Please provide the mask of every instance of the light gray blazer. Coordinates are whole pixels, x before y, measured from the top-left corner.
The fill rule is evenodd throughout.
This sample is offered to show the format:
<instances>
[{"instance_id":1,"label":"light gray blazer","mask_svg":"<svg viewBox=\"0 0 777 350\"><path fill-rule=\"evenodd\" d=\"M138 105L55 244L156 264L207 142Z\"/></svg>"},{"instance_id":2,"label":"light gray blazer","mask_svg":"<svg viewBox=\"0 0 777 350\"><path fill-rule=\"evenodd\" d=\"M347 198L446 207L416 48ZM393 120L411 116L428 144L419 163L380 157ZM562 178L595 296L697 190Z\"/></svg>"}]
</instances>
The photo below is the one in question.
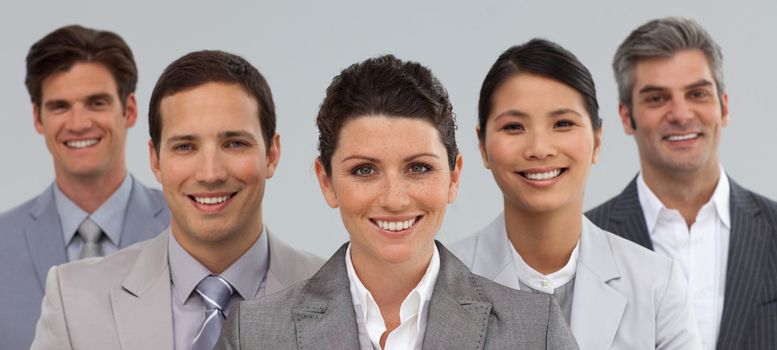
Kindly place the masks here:
<instances>
[{"instance_id":1,"label":"light gray blazer","mask_svg":"<svg viewBox=\"0 0 777 350\"><path fill-rule=\"evenodd\" d=\"M29 349L34 334L36 322L40 314L46 276L50 267L67 262L64 238L54 198L53 184L39 195L31 200L0 215L0 311L0 348L7 350ZM144 186L139 180L133 178L133 184L126 211L119 248L123 248L138 242L152 238L169 225L169 214L161 192Z\"/></svg>"},{"instance_id":2,"label":"light gray blazer","mask_svg":"<svg viewBox=\"0 0 777 350\"><path fill-rule=\"evenodd\" d=\"M174 343L170 273L168 261L168 241L171 233L168 228L156 238L130 247L103 258L81 260L52 268L48 275L41 317L38 322L32 349L119 349L126 350L173 349ZM267 230L270 258L266 281L266 293L272 293L311 276L323 262L321 258L295 250L279 240Z\"/></svg>"},{"instance_id":3,"label":"light gray blazer","mask_svg":"<svg viewBox=\"0 0 777 350\"><path fill-rule=\"evenodd\" d=\"M582 218L584 227L580 239L578 261L573 297L570 325L581 350L623 349L701 349L701 343L687 294L685 279L677 263L597 227L587 219ZM490 224L474 235L452 245L451 249L474 273L511 288L520 289L517 272L512 261L512 247L507 235L504 218L502 213Z\"/></svg>"},{"instance_id":4,"label":"light gray blazer","mask_svg":"<svg viewBox=\"0 0 777 350\"><path fill-rule=\"evenodd\" d=\"M422 349L578 349L563 319L558 306L550 297L517 291L496 284L473 274L438 242L440 257L440 269L429 307L426 331ZM345 263L346 245L343 245L312 278L285 291L256 300L239 303L230 314L216 349L359 349L358 331Z\"/></svg>"}]
</instances>

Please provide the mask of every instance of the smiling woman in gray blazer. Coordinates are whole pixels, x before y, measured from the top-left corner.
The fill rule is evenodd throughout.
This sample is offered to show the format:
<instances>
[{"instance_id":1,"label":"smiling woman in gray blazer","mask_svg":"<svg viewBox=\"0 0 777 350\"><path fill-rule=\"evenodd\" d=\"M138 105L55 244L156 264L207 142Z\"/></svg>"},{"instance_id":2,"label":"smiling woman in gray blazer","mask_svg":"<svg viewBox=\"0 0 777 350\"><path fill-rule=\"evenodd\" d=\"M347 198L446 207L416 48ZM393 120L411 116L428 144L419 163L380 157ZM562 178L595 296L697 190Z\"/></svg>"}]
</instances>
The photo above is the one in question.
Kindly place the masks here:
<instances>
[{"instance_id":1,"label":"smiling woman in gray blazer","mask_svg":"<svg viewBox=\"0 0 777 350\"><path fill-rule=\"evenodd\" d=\"M556 303L548 296L517 291L476 276L434 239L443 219L446 207L457 196L462 162L455 141L455 121L446 91L428 69L416 63L403 61L389 55L366 60L342 71L328 88L317 119L320 155L315 162L315 171L327 205L338 209L350 238L311 279L285 291L254 302L242 303L231 312L217 349L229 349L571 349L577 348Z\"/></svg>"},{"instance_id":2,"label":"smiling woman in gray blazer","mask_svg":"<svg viewBox=\"0 0 777 350\"><path fill-rule=\"evenodd\" d=\"M556 297L581 349L700 349L700 342L688 300L683 276L678 264L595 226L582 215L583 194L590 167L597 161L602 135L594 84L591 74L572 53L549 41L534 39L522 45L510 48L499 57L485 78L480 94L478 136L483 163L492 173L503 194L504 212L480 232L452 246L452 251L475 273L509 287Z\"/></svg>"}]
</instances>

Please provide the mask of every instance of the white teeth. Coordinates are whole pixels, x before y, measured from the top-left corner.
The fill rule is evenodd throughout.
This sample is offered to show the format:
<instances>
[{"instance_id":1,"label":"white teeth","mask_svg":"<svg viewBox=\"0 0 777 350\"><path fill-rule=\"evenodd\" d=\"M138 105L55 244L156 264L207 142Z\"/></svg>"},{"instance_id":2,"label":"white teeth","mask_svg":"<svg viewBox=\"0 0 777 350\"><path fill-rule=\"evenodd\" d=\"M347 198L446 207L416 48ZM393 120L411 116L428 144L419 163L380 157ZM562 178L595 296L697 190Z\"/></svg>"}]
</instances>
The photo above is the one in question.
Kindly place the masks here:
<instances>
[{"instance_id":1,"label":"white teeth","mask_svg":"<svg viewBox=\"0 0 777 350\"><path fill-rule=\"evenodd\" d=\"M403 221L390 222L388 221L374 220L380 228L390 231L401 231L407 229L413 225L416 220L415 218Z\"/></svg>"},{"instance_id":2,"label":"white teeth","mask_svg":"<svg viewBox=\"0 0 777 350\"><path fill-rule=\"evenodd\" d=\"M554 178L560 175L561 171L561 169L558 169L554 170L542 173L524 173L526 178L530 179L531 180L546 180Z\"/></svg>"},{"instance_id":3,"label":"white teeth","mask_svg":"<svg viewBox=\"0 0 777 350\"><path fill-rule=\"evenodd\" d=\"M87 140L82 140L68 141L67 140L66 145L71 148L78 148L76 149L85 148L91 146L98 143L100 139L89 139Z\"/></svg>"},{"instance_id":4,"label":"white teeth","mask_svg":"<svg viewBox=\"0 0 777 350\"><path fill-rule=\"evenodd\" d=\"M231 197L231 195L224 195L226 196L218 197L194 197L195 201L201 204L216 204L221 203L225 201Z\"/></svg>"},{"instance_id":5,"label":"white teeth","mask_svg":"<svg viewBox=\"0 0 777 350\"><path fill-rule=\"evenodd\" d=\"M666 139L670 141L680 141L687 140L695 138L699 136L699 134L695 133L690 133L692 134L680 135L675 135L667 136Z\"/></svg>"}]
</instances>

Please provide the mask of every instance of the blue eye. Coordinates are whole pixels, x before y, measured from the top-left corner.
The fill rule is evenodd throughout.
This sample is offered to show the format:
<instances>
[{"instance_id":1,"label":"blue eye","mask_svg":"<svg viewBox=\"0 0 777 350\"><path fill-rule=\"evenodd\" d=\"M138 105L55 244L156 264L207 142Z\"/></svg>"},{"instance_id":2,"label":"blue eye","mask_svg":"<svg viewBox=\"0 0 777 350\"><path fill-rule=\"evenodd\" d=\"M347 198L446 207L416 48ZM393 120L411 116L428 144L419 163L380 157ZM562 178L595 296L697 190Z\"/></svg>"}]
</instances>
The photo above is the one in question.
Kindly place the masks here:
<instances>
[{"instance_id":1,"label":"blue eye","mask_svg":"<svg viewBox=\"0 0 777 350\"><path fill-rule=\"evenodd\" d=\"M182 144L174 145L172 149L176 152L186 152L194 150L194 146L191 144L186 143Z\"/></svg>"},{"instance_id":2,"label":"blue eye","mask_svg":"<svg viewBox=\"0 0 777 350\"><path fill-rule=\"evenodd\" d=\"M411 165L408 169L411 173L416 174L420 174L425 173L433 169L432 168L432 167L426 164L420 163L416 163Z\"/></svg>"},{"instance_id":3,"label":"blue eye","mask_svg":"<svg viewBox=\"0 0 777 350\"><path fill-rule=\"evenodd\" d=\"M357 176L366 177L374 174L376 170L372 167L367 165L361 165L356 167L351 171L352 174Z\"/></svg>"}]
</instances>

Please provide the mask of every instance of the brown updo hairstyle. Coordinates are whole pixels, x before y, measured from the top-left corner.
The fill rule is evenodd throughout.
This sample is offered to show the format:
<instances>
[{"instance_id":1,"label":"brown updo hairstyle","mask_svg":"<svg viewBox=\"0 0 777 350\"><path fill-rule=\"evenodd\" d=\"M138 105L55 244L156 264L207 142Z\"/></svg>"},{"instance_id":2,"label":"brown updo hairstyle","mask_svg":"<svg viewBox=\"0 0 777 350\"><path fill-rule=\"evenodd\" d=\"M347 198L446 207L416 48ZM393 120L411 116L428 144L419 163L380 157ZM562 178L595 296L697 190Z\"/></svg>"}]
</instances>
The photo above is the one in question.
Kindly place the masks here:
<instances>
[{"instance_id":1,"label":"brown updo hairstyle","mask_svg":"<svg viewBox=\"0 0 777 350\"><path fill-rule=\"evenodd\" d=\"M346 122L354 118L379 116L418 119L426 120L438 130L441 141L446 149L450 169L454 170L458 150L455 138L456 123L447 92L440 82L429 69L415 62L402 61L391 54L370 58L360 63L353 64L334 77L326 92L317 117L317 126L319 130L319 158L327 174L331 176L331 158L338 144L339 133Z\"/></svg>"}]
</instances>

